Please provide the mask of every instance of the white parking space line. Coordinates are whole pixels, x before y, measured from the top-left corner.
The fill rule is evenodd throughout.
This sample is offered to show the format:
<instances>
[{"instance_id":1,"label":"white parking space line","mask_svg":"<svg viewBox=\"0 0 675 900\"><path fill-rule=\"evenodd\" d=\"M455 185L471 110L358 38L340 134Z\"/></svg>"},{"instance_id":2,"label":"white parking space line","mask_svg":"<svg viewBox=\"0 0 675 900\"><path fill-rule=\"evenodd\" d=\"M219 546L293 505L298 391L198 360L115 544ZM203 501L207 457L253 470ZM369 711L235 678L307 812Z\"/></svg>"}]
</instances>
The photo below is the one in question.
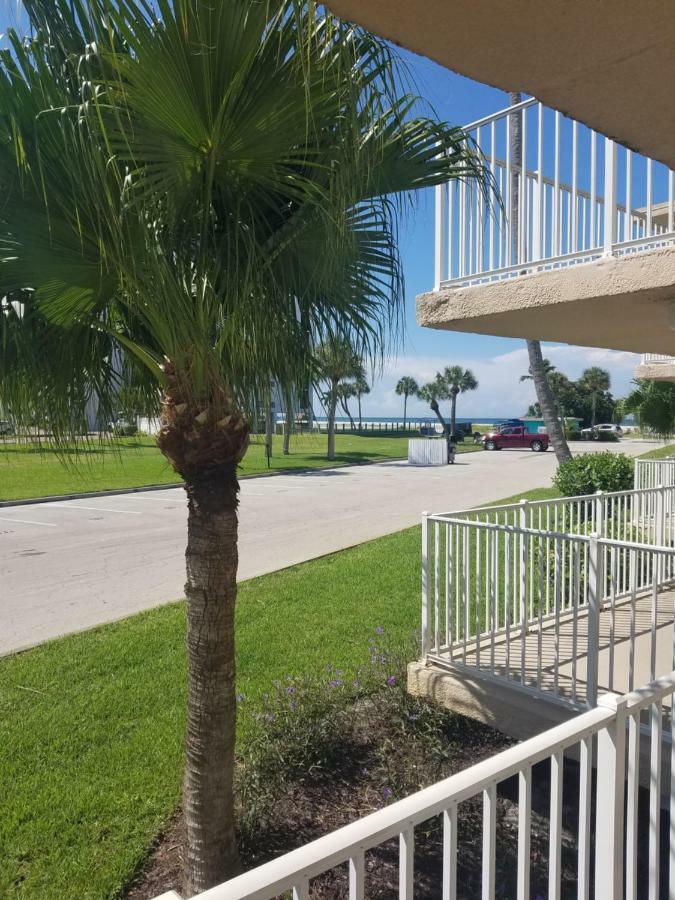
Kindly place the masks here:
<instances>
[{"instance_id":1,"label":"white parking space line","mask_svg":"<svg viewBox=\"0 0 675 900\"><path fill-rule=\"evenodd\" d=\"M102 507L95 507L70 504L51 503L50 506L53 508L83 510L99 512L107 512L124 514L129 515L142 515L141 511L135 511L115 509Z\"/></svg>"},{"instance_id":2,"label":"white parking space line","mask_svg":"<svg viewBox=\"0 0 675 900\"><path fill-rule=\"evenodd\" d=\"M168 503L166 502L178 503L184 498L166 497L151 497L132 495L124 495L124 500L131 500L146 501Z\"/></svg>"},{"instance_id":3,"label":"white parking space line","mask_svg":"<svg viewBox=\"0 0 675 900\"><path fill-rule=\"evenodd\" d=\"M57 524L16 518L4 517L0 517L0 521L15 523L48 527L58 527Z\"/></svg>"}]
</instances>

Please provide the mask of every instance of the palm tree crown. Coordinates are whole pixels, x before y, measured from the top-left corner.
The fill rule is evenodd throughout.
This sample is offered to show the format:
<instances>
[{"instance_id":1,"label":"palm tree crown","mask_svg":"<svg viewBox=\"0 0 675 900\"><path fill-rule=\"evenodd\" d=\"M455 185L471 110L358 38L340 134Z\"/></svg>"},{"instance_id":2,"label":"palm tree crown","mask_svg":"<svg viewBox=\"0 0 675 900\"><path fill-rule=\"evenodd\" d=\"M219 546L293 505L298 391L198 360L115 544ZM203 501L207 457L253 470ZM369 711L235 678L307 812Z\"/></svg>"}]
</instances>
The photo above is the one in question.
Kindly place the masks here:
<instances>
[{"instance_id":1,"label":"palm tree crown","mask_svg":"<svg viewBox=\"0 0 675 900\"><path fill-rule=\"evenodd\" d=\"M234 621L237 562L237 466L248 449L248 411L262 405L273 381L284 395L317 377L316 346L349 343L361 355L378 355L400 315L404 287L397 244L397 194L459 177L484 181L482 165L462 132L414 115L415 98L396 94L402 79L387 44L298 0L125 0L121 3L24 0L31 31L27 38L10 30L0 60L0 298L0 403L18 422L38 416L61 442L81 433L88 403L96 395L102 421L111 415L120 389L132 385L163 410L159 448L184 480L188 497L187 583L188 707L184 801L187 837L186 894L201 892L237 869L233 789L235 720Z\"/></svg>"}]
</instances>

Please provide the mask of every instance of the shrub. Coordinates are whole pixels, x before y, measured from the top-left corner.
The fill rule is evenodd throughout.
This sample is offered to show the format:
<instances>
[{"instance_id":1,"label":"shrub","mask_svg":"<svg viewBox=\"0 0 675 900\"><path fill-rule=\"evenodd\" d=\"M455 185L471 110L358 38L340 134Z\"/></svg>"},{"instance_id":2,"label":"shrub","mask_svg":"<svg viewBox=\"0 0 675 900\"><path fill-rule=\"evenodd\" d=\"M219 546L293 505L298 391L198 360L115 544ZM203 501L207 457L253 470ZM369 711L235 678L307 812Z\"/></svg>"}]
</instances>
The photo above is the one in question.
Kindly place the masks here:
<instances>
[{"instance_id":1,"label":"shrub","mask_svg":"<svg viewBox=\"0 0 675 900\"><path fill-rule=\"evenodd\" d=\"M553 480L554 486L565 496L575 496L591 494L597 491L616 491L629 490L633 485L633 461L624 454L615 454L608 452L582 454L565 463L560 466Z\"/></svg>"}]
</instances>

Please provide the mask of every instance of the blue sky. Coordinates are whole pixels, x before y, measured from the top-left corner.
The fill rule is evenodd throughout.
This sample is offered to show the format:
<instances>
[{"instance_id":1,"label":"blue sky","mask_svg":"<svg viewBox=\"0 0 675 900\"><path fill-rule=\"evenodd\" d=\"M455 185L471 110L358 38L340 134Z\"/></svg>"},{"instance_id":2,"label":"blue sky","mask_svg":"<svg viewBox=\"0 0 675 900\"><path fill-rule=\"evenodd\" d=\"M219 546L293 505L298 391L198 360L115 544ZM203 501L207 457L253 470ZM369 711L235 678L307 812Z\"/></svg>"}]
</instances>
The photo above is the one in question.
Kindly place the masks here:
<instances>
[{"instance_id":1,"label":"blue sky","mask_svg":"<svg viewBox=\"0 0 675 900\"><path fill-rule=\"evenodd\" d=\"M456 333L419 328L415 321L415 296L433 288L434 242L434 194L430 191L419 196L416 210L405 216L400 235L406 285L404 344L388 357L383 371L374 378L371 393L364 401L363 410L366 415L401 415L401 399L395 395L394 385L402 374L412 375L421 383L432 378L437 370L451 364L459 364L471 369L479 380L479 389L461 398L458 411L463 416L520 416L535 398L531 383L519 383L519 376L527 371L527 358L524 341ZM401 52L418 90L439 118L454 124L465 124L508 105L508 97L505 93L457 75L424 58ZM638 357L634 354L564 345L545 345L544 352L559 368L571 377L576 377L589 365L598 365L610 370L613 391L617 397L627 392ZM18 0L0 0L0 34L17 19ZM411 401L409 408L412 415L426 415L430 411L418 401Z\"/></svg>"}]
</instances>

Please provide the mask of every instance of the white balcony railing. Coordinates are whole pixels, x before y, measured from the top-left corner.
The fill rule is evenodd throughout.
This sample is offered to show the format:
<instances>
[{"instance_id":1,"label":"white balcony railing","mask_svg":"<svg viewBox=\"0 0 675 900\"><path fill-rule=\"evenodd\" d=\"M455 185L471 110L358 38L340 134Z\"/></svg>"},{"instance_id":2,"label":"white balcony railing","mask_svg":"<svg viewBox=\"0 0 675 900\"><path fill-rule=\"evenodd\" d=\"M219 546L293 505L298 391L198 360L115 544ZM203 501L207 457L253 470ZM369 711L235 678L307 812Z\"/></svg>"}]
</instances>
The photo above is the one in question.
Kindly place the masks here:
<instances>
[{"instance_id":1,"label":"white balcony railing","mask_svg":"<svg viewBox=\"0 0 675 900\"><path fill-rule=\"evenodd\" d=\"M393 840L398 846L398 889L390 892L401 900L412 900L417 894L415 871L415 830L438 828L442 864L436 896L449 900L465 895L458 877L467 829L466 814L475 821L470 801L482 801L482 840L476 842L480 872L480 895L485 900L504 895L504 848L501 842L505 796L514 813L514 897L530 898L536 875L547 884L549 898L560 897L564 871L573 880L575 897L614 900L675 895L675 854L661 853L661 799L664 791L675 797L675 762L670 761L674 718L670 716L675 688L675 672L622 697L613 694L603 697L599 706L412 795L199 895L204 900L270 900L280 896L310 900L313 880L334 869L335 895L361 900L368 896L370 852ZM563 828L563 797L569 808L571 787L564 764L570 759L578 761L574 834ZM648 769L648 809L639 802L640 774ZM547 837L548 851L533 853L534 829ZM675 824L675 800L670 803L670 834ZM603 761L592 778L593 758Z\"/></svg>"},{"instance_id":2,"label":"white balcony railing","mask_svg":"<svg viewBox=\"0 0 675 900\"><path fill-rule=\"evenodd\" d=\"M651 354L643 354L641 357L641 365L660 365L675 366L675 357L667 355Z\"/></svg>"},{"instance_id":3,"label":"white balcony railing","mask_svg":"<svg viewBox=\"0 0 675 900\"><path fill-rule=\"evenodd\" d=\"M533 98L472 123L466 129L488 163L501 203L493 196L486 198L476 185L456 181L436 188L436 231L435 288L488 282L540 270L576 265L610 254L624 255L675 242L675 175L662 164L634 153L555 111L546 109Z\"/></svg>"},{"instance_id":4,"label":"white balcony railing","mask_svg":"<svg viewBox=\"0 0 675 900\"><path fill-rule=\"evenodd\" d=\"M672 530L675 513L675 486L498 506L423 517L422 562L422 655L432 663L508 683L521 689L579 709L594 706L601 690L632 690L636 684L674 667L672 652L664 664L660 657L664 630L673 628L672 600L661 599L662 589L675 586L675 553Z\"/></svg>"}]
</instances>

